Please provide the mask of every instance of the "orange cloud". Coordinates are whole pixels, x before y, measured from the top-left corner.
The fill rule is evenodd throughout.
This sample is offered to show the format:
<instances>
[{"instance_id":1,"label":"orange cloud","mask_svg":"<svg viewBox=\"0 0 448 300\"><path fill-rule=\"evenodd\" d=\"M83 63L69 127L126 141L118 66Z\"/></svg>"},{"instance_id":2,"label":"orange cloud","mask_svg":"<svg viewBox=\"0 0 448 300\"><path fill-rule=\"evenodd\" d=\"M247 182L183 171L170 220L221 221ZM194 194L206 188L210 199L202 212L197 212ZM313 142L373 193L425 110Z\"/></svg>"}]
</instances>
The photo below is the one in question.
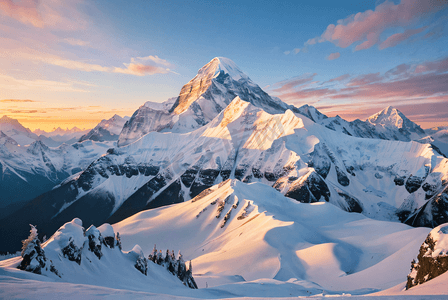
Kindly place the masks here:
<instances>
[{"instance_id":1,"label":"orange cloud","mask_svg":"<svg viewBox=\"0 0 448 300\"><path fill-rule=\"evenodd\" d=\"M24 99L26 100L16 99L3 99L5 100L0 100L0 103L30 103L39 102L37 101L32 100Z\"/></svg>"},{"instance_id":2,"label":"orange cloud","mask_svg":"<svg viewBox=\"0 0 448 300\"><path fill-rule=\"evenodd\" d=\"M121 68L117 67L113 69L113 72L118 73L128 74L140 76L159 74L162 74L172 72L168 67L172 65L169 62L156 56L149 56L143 57L131 58L131 63L125 64L126 68Z\"/></svg>"}]
</instances>

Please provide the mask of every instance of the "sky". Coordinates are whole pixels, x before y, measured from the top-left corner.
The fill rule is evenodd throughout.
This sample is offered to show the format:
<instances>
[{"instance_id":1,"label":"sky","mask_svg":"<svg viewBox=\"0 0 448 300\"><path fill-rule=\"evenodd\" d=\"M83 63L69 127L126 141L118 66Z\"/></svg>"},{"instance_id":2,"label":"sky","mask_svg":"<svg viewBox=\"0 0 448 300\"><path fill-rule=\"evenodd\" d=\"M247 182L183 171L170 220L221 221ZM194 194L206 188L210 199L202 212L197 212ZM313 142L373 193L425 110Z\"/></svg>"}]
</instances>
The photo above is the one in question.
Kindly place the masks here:
<instances>
[{"instance_id":1,"label":"sky","mask_svg":"<svg viewBox=\"0 0 448 300\"><path fill-rule=\"evenodd\" d=\"M256 83L268 93L296 106L306 104L313 105L328 116L339 115L347 120L364 119L389 105L396 107L412 120L425 128L448 125L448 0L349 1L243 1L174 1L62 0L0 0L0 114L17 119L28 128L50 130L56 127L92 128L102 119L107 119L116 114L129 116L147 101L161 102L178 95L181 87L194 77L199 69L215 57L221 56L230 58Z\"/></svg>"}]
</instances>

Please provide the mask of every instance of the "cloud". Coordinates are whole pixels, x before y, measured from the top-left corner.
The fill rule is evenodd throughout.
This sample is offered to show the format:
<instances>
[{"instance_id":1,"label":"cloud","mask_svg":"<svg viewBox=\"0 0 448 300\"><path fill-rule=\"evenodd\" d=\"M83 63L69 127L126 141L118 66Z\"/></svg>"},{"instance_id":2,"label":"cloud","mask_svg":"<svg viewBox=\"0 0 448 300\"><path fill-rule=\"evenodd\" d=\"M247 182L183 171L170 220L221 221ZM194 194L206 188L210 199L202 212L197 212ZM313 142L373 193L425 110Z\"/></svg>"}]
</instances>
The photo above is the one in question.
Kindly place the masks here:
<instances>
[{"instance_id":1,"label":"cloud","mask_svg":"<svg viewBox=\"0 0 448 300\"><path fill-rule=\"evenodd\" d=\"M296 48L293 50L294 54L298 54L301 50L300 48Z\"/></svg>"},{"instance_id":2,"label":"cloud","mask_svg":"<svg viewBox=\"0 0 448 300\"><path fill-rule=\"evenodd\" d=\"M31 25L37 28L42 28L46 27L55 28L59 30L67 30L71 31L86 28L88 24L87 18L77 7L84 2L81 0L73 0L69 1L57 0L23 0L19 1L7 0L0 0L0 14L7 16L20 22L27 25Z\"/></svg>"},{"instance_id":3,"label":"cloud","mask_svg":"<svg viewBox=\"0 0 448 300\"><path fill-rule=\"evenodd\" d=\"M349 74L345 74L340 76L339 76L335 78L330 79L328 82L337 82L342 81L351 77L350 76Z\"/></svg>"},{"instance_id":4,"label":"cloud","mask_svg":"<svg viewBox=\"0 0 448 300\"><path fill-rule=\"evenodd\" d=\"M448 57L439 60L423 62L419 64L401 64L383 74L379 73L372 73L353 76L345 74L322 83L314 79L315 75L307 74L274 84L275 89L269 91L274 95L289 103L299 106L306 103L314 105L323 112L331 116L338 114L349 119L358 118L372 114L389 105L404 107L409 106L407 110L410 116L414 116L415 120L421 120L428 123L430 111L440 121L448 122L446 118L442 120L442 114L448 115L448 84ZM421 109L422 115L417 117L418 109L412 110L412 105L427 105ZM338 81L337 85L333 84Z\"/></svg>"},{"instance_id":5,"label":"cloud","mask_svg":"<svg viewBox=\"0 0 448 300\"><path fill-rule=\"evenodd\" d=\"M89 47L91 46L89 42L78 39L70 38L66 38L62 40L62 41L66 43L74 46Z\"/></svg>"},{"instance_id":6,"label":"cloud","mask_svg":"<svg viewBox=\"0 0 448 300\"><path fill-rule=\"evenodd\" d=\"M48 64L61 67L68 69L90 72L120 73L141 76L168 73L176 73L167 68L172 66L172 64L165 60L156 56L152 56L132 58L130 63L124 63L125 68L104 66L97 64L68 59L55 55L40 52L27 47L23 47L18 51L6 51L0 52L0 56L7 57L12 57L16 59L27 60ZM92 86L96 86L93 84L79 81L74 83L81 85Z\"/></svg>"},{"instance_id":7,"label":"cloud","mask_svg":"<svg viewBox=\"0 0 448 300\"><path fill-rule=\"evenodd\" d=\"M5 100L0 100L0 103L30 103L39 102L39 101L24 99L26 100L18 99L3 99Z\"/></svg>"},{"instance_id":8,"label":"cloud","mask_svg":"<svg viewBox=\"0 0 448 300\"><path fill-rule=\"evenodd\" d=\"M378 48L381 50L391 47L394 47L403 41L414 35L419 33L423 31L426 27L422 27L422 28L413 29L409 29L402 33L397 33L390 36L384 41L380 44Z\"/></svg>"},{"instance_id":9,"label":"cloud","mask_svg":"<svg viewBox=\"0 0 448 300\"><path fill-rule=\"evenodd\" d=\"M159 74L163 74L167 73L172 72L168 67L172 65L169 62L156 56L148 56L146 57L142 57L132 58L130 64L124 64L127 68L120 68L118 67L114 68L112 72L117 73L129 74L139 76Z\"/></svg>"},{"instance_id":10,"label":"cloud","mask_svg":"<svg viewBox=\"0 0 448 300\"><path fill-rule=\"evenodd\" d=\"M285 56L286 55L288 55L292 52L290 51L284 51Z\"/></svg>"},{"instance_id":11,"label":"cloud","mask_svg":"<svg viewBox=\"0 0 448 300\"><path fill-rule=\"evenodd\" d=\"M429 0L403 0L398 4L389 1L385 1L377 6L374 11L370 10L351 15L344 19L338 20L337 24L330 24L320 36L308 40L304 45L313 45L317 43L330 42L341 48L346 48L355 43L362 42L355 47L355 51L367 49L380 42L380 35L388 29L391 28L412 26L419 22L422 17L427 14L436 12L447 7L447 1ZM381 49L394 46L425 29L425 27L417 29L408 29L403 33L391 36L380 45Z\"/></svg>"},{"instance_id":12,"label":"cloud","mask_svg":"<svg viewBox=\"0 0 448 300\"><path fill-rule=\"evenodd\" d=\"M0 13L23 23L28 23L36 27L44 27L44 23L40 14L37 8L38 4L38 0L24 0L16 3L11 0L0 0Z\"/></svg>"},{"instance_id":13,"label":"cloud","mask_svg":"<svg viewBox=\"0 0 448 300\"><path fill-rule=\"evenodd\" d=\"M369 73L371 74L366 74L358 76L350 80L350 82L346 85L349 86L357 86L369 84L375 82L381 81L383 78L383 76L380 76L380 73Z\"/></svg>"},{"instance_id":14,"label":"cloud","mask_svg":"<svg viewBox=\"0 0 448 300\"><path fill-rule=\"evenodd\" d=\"M327 59L330 60L334 60L340 57L340 53L338 52L334 53L330 53L332 54L328 55Z\"/></svg>"},{"instance_id":15,"label":"cloud","mask_svg":"<svg viewBox=\"0 0 448 300\"><path fill-rule=\"evenodd\" d=\"M432 72L447 72L448 70L448 57L437 61L433 61L427 62L417 65L415 69L415 73Z\"/></svg>"},{"instance_id":16,"label":"cloud","mask_svg":"<svg viewBox=\"0 0 448 300\"><path fill-rule=\"evenodd\" d=\"M303 89L303 86L312 82L314 77L314 76L318 75L316 73L312 74L308 73L300 76L294 77L290 79L276 83L276 84L269 88L275 93L283 93L295 89L293 88L302 87Z\"/></svg>"},{"instance_id":17,"label":"cloud","mask_svg":"<svg viewBox=\"0 0 448 300\"><path fill-rule=\"evenodd\" d=\"M72 83L68 82L55 81L45 80L37 79L39 80L34 80L18 79L12 76L0 74L0 90L30 90L37 89L42 90L59 92L63 91L74 92L89 92L88 90L77 88Z\"/></svg>"}]
</instances>

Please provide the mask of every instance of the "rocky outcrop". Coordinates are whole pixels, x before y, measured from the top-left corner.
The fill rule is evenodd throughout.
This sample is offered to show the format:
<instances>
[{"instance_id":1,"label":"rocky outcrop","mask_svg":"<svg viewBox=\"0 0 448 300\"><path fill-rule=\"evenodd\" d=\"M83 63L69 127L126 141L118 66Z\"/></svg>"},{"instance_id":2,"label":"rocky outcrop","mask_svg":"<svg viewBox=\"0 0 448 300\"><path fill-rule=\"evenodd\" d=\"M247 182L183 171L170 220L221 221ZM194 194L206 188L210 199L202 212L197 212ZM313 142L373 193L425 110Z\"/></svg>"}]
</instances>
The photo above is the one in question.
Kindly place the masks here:
<instances>
[{"instance_id":1,"label":"rocky outcrop","mask_svg":"<svg viewBox=\"0 0 448 300\"><path fill-rule=\"evenodd\" d=\"M433 229L429 234L421 246L417 257L417 261L413 260L411 264L411 271L407 278L406 290L414 286L422 284L448 271L448 222Z\"/></svg>"}]
</instances>

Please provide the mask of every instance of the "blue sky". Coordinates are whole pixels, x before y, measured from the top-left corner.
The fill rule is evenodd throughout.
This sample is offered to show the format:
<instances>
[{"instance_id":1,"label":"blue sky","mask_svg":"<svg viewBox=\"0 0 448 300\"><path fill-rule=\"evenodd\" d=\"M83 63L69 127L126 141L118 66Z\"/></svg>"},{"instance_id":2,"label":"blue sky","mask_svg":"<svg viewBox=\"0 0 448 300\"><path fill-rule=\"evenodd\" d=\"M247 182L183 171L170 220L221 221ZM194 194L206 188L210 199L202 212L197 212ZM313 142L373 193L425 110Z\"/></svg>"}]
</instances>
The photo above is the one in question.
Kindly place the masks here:
<instances>
[{"instance_id":1,"label":"blue sky","mask_svg":"<svg viewBox=\"0 0 448 300\"><path fill-rule=\"evenodd\" d=\"M198 69L216 56L228 57L265 90L287 102L299 106L306 103L314 105L330 116L338 114L350 120L357 118L363 119L388 105L394 105L425 128L434 125L448 125L448 37L448 6L446 1L426 0L377 1L126 1L0 0L0 113L19 119L25 125L33 129L66 126L90 127L103 118L109 118L115 113L128 116L147 100L160 102L177 95L183 85L195 76Z\"/></svg>"}]
</instances>

